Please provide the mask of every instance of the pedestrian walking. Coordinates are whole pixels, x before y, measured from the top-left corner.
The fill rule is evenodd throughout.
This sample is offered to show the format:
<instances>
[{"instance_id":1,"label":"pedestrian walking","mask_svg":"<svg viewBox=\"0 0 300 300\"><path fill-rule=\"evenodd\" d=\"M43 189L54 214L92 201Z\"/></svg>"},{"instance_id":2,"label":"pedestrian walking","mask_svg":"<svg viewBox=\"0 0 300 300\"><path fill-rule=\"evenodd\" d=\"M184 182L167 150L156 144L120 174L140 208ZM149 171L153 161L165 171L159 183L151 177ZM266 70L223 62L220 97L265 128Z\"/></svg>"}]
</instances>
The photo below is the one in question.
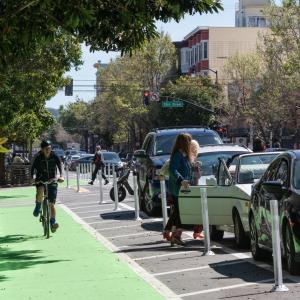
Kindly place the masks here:
<instances>
[{"instance_id":1,"label":"pedestrian walking","mask_svg":"<svg viewBox=\"0 0 300 300\"><path fill-rule=\"evenodd\" d=\"M109 182L105 175L104 174L104 166L105 166L102 160L101 151L101 147L99 144L96 148L95 154L93 159L92 162L95 166L95 168L92 174L92 178L89 182L89 184L93 185L93 183L95 180L98 172L101 167L102 170L102 177L105 181L105 185L107 185Z\"/></svg>"},{"instance_id":2,"label":"pedestrian walking","mask_svg":"<svg viewBox=\"0 0 300 300\"><path fill-rule=\"evenodd\" d=\"M174 146L171 155L169 165L169 191L173 201L173 208L166 226L164 232L164 237L170 237L166 239L171 240L171 246L176 245L185 245L181 238L182 232L180 216L179 209L178 198L179 192L181 188L188 189L191 179L191 143L192 137L188 134L184 133L178 135ZM171 226L171 232L169 231Z\"/></svg>"}]
</instances>

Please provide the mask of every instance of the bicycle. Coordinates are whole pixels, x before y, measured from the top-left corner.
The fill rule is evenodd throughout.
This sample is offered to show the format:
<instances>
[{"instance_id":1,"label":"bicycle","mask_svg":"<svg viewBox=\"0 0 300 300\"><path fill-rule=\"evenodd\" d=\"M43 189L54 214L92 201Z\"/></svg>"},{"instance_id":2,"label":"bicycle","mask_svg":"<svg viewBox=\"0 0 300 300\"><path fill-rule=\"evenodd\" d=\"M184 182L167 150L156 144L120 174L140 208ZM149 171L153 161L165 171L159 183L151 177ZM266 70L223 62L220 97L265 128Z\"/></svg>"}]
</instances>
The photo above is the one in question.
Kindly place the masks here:
<instances>
[{"instance_id":1,"label":"bicycle","mask_svg":"<svg viewBox=\"0 0 300 300\"><path fill-rule=\"evenodd\" d=\"M48 185L53 183L62 182L63 182L63 180L59 180L53 179L55 180L44 181L46 182L40 181L36 182L36 184L42 183L45 187L44 195L44 199L42 204L42 208L40 212L40 217L39 221L42 223L44 235L47 239L50 237L50 218L51 214L50 209L51 211L50 204L48 198Z\"/></svg>"}]
</instances>

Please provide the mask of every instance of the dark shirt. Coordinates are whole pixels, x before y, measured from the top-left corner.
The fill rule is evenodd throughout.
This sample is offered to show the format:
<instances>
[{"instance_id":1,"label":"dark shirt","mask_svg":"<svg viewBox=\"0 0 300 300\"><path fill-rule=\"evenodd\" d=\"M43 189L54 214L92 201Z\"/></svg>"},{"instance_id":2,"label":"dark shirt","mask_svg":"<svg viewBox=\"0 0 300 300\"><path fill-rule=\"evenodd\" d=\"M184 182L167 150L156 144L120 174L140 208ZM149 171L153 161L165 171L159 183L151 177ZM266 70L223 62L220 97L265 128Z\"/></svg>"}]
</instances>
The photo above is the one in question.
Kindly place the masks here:
<instances>
[{"instance_id":1,"label":"dark shirt","mask_svg":"<svg viewBox=\"0 0 300 300\"><path fill-rule=\"evenodd\" d=\"M41 151L40 151L34 159L34 160L31 167L31 175L32 179L35 171L36 173L36 181L46 181L50 179L56 178L57 172L57 167L59 170L60 174L62 174L62 168L60 159L52 150L50 154L50 155L47 159Z\"/></svg>"},{"instance_id":2,"label":"dark shirt","mask_svg":"<svg viewBox=\"0 0 300 300\"><path fill-rule=\"evenodd\" d=\"M185 156L179 151L177 151L170 160L169 175L169 190L171 194L177 197L179 193L181 186L181 182L184 180L191 181L191 165L189 161L187 156Z\"/></svg>"},{"instance_id":3,"label":"dark shirt","mask_svg":"<svg viewBox=\"0 0 300 300\"><path fill-rule=\"evenodd\" d=\"M93 160L92 160L94 164L98 166L98 167L102 167L104 165L102 160L101 153L102 152L99 151L95 152L95 154Z\"/></svg>"}]
</instances>

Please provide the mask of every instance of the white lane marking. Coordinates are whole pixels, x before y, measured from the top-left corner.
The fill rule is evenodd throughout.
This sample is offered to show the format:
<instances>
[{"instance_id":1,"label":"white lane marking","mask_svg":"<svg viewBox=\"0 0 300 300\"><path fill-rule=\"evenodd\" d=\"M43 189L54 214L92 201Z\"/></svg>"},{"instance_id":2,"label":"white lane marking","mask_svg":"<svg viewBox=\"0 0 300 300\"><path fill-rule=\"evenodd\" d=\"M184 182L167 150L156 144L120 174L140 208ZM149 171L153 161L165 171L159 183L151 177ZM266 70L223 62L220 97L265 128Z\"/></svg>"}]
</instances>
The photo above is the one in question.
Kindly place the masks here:
<instances>
[{"instance_id":1,"label":"white lane marking","mask_svg":"<svg viewBox=\"0 0 300 300\"><path fill-rule=\"evenodd\" d=\"M86 219L100 218L101 218L99 214L98 215L83 217L78 215L79 217L85 220Z\"/></svg>"},{"instance_id":2,"label":"white lane marking","mask_svg":"<svg viewBox=\"0 0 300 300\"><path fill-rule=\"evenodd\" d=\"M141 226L141 222L140 224L131 225L121 226L110 227L104 228L103 228L96 229L101 231L108 230L119 229L123 228L134 227Z\"/></svg>"},{"instance_id":3,"label":"white lane marking","mask_svg":"<svg viewBox=\"0 0 300 300\"><path fill-rule=\"evenodd\" d=\"M179 296L180 298L193 296L197 295L210 293L217 292L225 290L234 289L238 288L243 287L254 285L262 283L268 283L273 281L273 279L267 279L269 280L264 280L255 282L251 282L239 284L228 286L217 288L205 290L198 291L189 293L181 294Z\"/></svg>"},{"instance_id":4,"label":"white lane marking","mask_svg":"<svg viewBox=\"0 0 300 300\"><path fill-rule=\"evenodd\" d=\"M105 237L109 239L121 238L134 236L145 235L146 237L153 236L157 236L160 234L156 234L158 233L153 231L152 233L157 233L155 234L149 234L151 235L147 234L152 232L151 231L148 231L144 232L131 234L121 235L115 236Z\"/></svg>"},{"instance_id":5,"label":"white lane marking","mask_svg":"<svg viewBox=\"0 0 300 300\"><path fill-rule=\"evenodd\" d=\"M74 208L68 206L70 209L75 210L83 208L89 208L93 207L98 208L99 206L98 202L97 204L85 206L74 207ZM108 203L111 205L114 205L112 204Z\"/></svg>"},{"instance_id":6,"label":"white lane marking","mask_svg":"<svg viewBox=\"0 0 300 300\"><path fill-rule=\"evenodd\" d=\"M150 259L154 259L162 257L172 256L184 254L194 253L198 252L199 254L199 251L195 251L194 250L190 251L185 251L173 253L170 253L158 255L149 256L136 258L132 259L135 261L146 260Z\"/></svg>"},{"instance_id":7,"label":"white lane marking","mask_svg":"<svg viewBox=\"0 0 300 300\"><path fill-rule=\"evenodd\" d=\"M100 221L97 221L89 223L87 221L87 224L92 225L97 224L101 224L105 223L103 224L112 223L121 223L120 221L116 220L104 220Z\"/></svg>"},{"instance_id":8,"label":"white lane marking","mask_svg":"<svg viewBox=\"0 0 300 300\"><path fill-rule=\"evenodd\" d=\"M92 213L99 213L113 210L111 209L105 209L101 210L97 210L85 211L73 211L77 214Z\"/></svg>"},{"instance_id":9,"label":"white lane marking","mask_svg":"<svg viewBox=\"0 0 300 300\"><path fill-rule=\"evenodd\" d=\"M125 263L137 274L141 277L166 299L173 299L179 300L180 298L170 289L149 273L147 272L127 255L124 253L114 253ZM119 248L117 247L108 240L88 224L80 218L63 204L62 203L61 208L67 213L78 223L89 233L93 236L99 241L109 250L113 252L118 252Z\"/></svg>"},{"instance_id":10,"label":"white lane marking","mask_svg":"<svg viewBox=\"0 0 300 300\"><path fill-rule=\"evenodd\" d=\"M63 204L68 206L68 208L73 209L84 207L93 206L101 207L103 205L113 205L113 203L103 203L100 205L99 206L99 202L95 201L91 202L80 202L76 203L72 202L71 204L67 203L65 203Z\"/></svg>"},{"instance_id":11,"label":"white lane marking","mask_svg":"<svg viewBox=\"0 0 300 300\"><path fill-rule=\"evenodd\" d=\"M151 275L158 276L162 276L171 274L188 272L193 271L205 269L209 269L213 267L213 265L216 265L216 267L220 267L233 265L238 264L247 263L244 261L228 261L230 262L218 263L213 263L210 265L206 265L204 266L191 268L183 269L176 270L164 272L158 273L154 273Z\"/></svg>"}]
</instances>

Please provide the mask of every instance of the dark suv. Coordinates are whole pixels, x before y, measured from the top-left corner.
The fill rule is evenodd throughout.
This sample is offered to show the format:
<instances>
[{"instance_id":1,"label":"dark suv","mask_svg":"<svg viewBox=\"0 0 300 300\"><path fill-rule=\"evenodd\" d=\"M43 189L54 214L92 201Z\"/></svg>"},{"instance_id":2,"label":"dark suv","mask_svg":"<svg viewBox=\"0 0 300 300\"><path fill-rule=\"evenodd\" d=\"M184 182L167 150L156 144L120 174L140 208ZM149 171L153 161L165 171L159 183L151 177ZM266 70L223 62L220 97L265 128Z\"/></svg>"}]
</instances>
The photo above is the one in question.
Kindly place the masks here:
<instances>
[{"instance_id":1,"label":"dark suv","mask_svg":"<svg viewBox=\"0 0 300 300\"><path fill-rule=\"evenodd\" d=\"M138 182L140 202L142 210L146 212L149 215L155 215L160 213L161 209L161 200L159 175L160 169L164 163L170 156L176 137L181 133L188 133L192 135L193 139L197 140L200 145L208 145L223 144L223 143L219 135L213 130L201 128L166 128L164 129L156 129L149 133L146 137L143 144L142 149L136 151L134 154L137 159L136 168L138 175Z\"/></svg>"}]
</instances>

